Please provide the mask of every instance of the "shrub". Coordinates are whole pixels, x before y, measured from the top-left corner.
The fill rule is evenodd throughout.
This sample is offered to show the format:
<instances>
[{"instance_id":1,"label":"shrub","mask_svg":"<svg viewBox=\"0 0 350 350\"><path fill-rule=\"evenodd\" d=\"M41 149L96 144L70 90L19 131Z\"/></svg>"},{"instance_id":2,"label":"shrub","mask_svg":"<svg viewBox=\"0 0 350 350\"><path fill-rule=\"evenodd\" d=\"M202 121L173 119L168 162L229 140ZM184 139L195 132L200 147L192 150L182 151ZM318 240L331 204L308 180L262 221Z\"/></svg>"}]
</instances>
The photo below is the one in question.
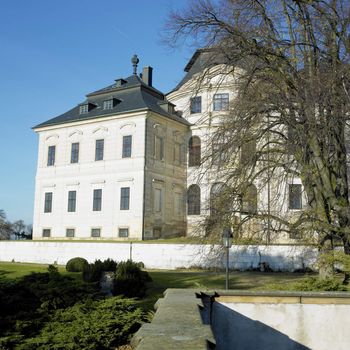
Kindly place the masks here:
<instances>
[{"instance_id":1,"label":"shrub","mask_svg":"<svg viewBox=\"0 0 350 350\"><path fill-rule=\"evenodd\" d=\"M80 257L76 257L69 260L66 265L66 270L69 272L82 272L85 266L89 264L88 263L86 259Z\"/></svg>"},{"instance_id":2,"label":"shrub","mask_svg":"<svg viewBox=\"0 0 350 350\"><path fill-rule=\"evenodd\" d=\"M78 302L74 305L63 310L56 310L51 316L49 320L35 336L24 339L15 348L19 350L32 350L61 349L111 350L121 345L128 343L133 333L135 333L146 318L141 309L135 307L134 302L129 300L113 297L105 300Z\"/></svg>"},{"instance_id":3,"label":"shrub","mask_svg":"<svg viewBox=\"0 0 350 350\"><path fill-rule=\"evenodd\" d=\"M347 291L346 287L342 285L340 281L335 278L319 279L321 278L310 277L305 280L295 284L294 290L295 289L299 291Z\"/></svg>"},{"instance_id":4,"label":"shrub","mask_svg":"<svg viewBox=\"0 0 350 350\"><path fill-rule=\"evenodd\" d=\"M127 297L144 297L147 287L146 286L147 282L151 281L151 277L149 275L146 271L142 271L140 267L140 263L137 263L130 260L125 261L127 262L120 262L117 267L116 272L116 278L114 284L114 294L117 295L121 294Z\"/></svg>"},{"instance_id":5,"label":"shrub","mask_svg":"<svg viewBox=\"0 0 350 350\"><path fill-rule=\"evenodd\" d=\"M102 261L97 259L94 263L85 265L83 271L83 280L86 282L99 282L101 278L103 270L104 271L116 271L117 264L114 260L110 259L109 259Z\"/></svg>"},{"instance_id":6,"label":"shrub","mask_svg":"<svg viewBox=\"0 0 350 350\"><path fill-rule=\"evenodd\" d=\"M268 289L274 290L295 291L309 292L316 291L346 291L347 289L338 279L334 278L321 279L316 277L308 277L308 278L295 282L280 284L269 284L265 286Z\"/></svg>"},{"instance_id":7,"label":"shrub","mask_svg":"<svg viewBox=\"0 0 350 350\"><path fill-rule=\"evenodd\" d=\"M111 271L116 272L117 262L109 258L102 262L102 270L105 271Z\"/></svg>"}]
</instances>

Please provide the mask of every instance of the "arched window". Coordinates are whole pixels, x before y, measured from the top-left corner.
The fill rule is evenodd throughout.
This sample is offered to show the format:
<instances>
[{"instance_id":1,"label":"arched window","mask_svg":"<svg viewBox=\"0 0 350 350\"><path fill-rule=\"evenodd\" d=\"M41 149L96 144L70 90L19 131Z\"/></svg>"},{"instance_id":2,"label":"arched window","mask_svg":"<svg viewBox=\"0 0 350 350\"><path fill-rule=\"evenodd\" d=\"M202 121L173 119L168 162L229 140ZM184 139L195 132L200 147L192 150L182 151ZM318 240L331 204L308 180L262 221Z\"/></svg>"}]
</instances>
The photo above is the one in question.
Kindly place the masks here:
<instances>
[{"instance_id":1,"label":"arched window","mask_svg":"<svg viewBox=\"0 0 350 350\"><path fill-rule=\"evenodd\" d=\"M200 200L201 202L200 195L200 188L199 186L194 184L189 187L187 193L188 214L189 215L200 215Z\"/></svg>"},{"instance_id":2,"label":"arched window","mask_svg":"<svg viewBox=\"0 0 350 350\"><path fill-rule=\"evenodd\" d=\"M221 195L224 189L225 184L219 182L213 184L210 191L210 215L212 215L212 216L216 214L220 211L221 203L223 200L222 196Z\"/></svg>"},{"instance_id":3,"label":"arched window","mask_svg":"<svg viewBox=\"0 0 350 350\"><path fill-rule=\"evenodd\" d=\"M242 196L242 210L241 208L242 213L247 214L255 214L257 211L257 190L255 186L256 185L250 184L246 189L243 195Z\"/></svg>"},{"instance_id":4,"label":"arched window","mask_svg":"<svg viewBox=\"0 0 350 350\"><path fill-rule=\"evenodd\" d=\"M199 137L197 136L192 136L189 141L189 166L199 166L201 162L201 141Z\"/></svg>"}]
</instances>

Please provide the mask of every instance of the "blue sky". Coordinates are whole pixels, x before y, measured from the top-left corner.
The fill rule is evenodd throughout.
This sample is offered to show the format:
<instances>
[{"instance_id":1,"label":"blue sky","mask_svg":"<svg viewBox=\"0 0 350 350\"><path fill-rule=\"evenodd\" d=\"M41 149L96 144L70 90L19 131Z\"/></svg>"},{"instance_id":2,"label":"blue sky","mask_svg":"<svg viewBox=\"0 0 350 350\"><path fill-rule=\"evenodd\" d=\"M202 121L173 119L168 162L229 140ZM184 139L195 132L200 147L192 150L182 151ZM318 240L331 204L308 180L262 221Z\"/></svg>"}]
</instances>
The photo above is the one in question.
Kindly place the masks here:
<instances>
[{"instance_id":1,"label":"blue sky","mask_svg":"<svg viewBox=\"0 0 350 350\"><path fill-rule=\"evenodd\" d=\"M37 136L30 128L35 125L62 113L84 100L85 94L108 85L116 78L129 76L132 72L131 57L135 53L140 57L139 72L145 65L151 65L154 69L153 85L165 93L171 90L184 74L183 69L196 48L182 47L173 50L161 43L161 33L169 11L186 6L188 0L137 0L131 1L113 0L2 0L1 5L0 38L0 134L1 159L0 176L0 209L5 210L8 219L12 221L22 219L28 224L32 222L34 195L34 184L37 161Z\"/></svg>"}]
</instances>

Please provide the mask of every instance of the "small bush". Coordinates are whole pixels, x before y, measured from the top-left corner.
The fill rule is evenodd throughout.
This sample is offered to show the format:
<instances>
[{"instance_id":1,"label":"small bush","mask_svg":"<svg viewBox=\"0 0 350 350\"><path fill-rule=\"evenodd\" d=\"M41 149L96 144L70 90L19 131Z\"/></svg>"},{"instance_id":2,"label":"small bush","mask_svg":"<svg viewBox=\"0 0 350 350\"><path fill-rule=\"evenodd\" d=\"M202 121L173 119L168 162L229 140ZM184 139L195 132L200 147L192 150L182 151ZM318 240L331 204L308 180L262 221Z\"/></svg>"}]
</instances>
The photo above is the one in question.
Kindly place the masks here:
<instances>
[{"instance_id":1,"label":"small bush","mask_svg":"<svg viewBox=\"0 0 350 350\"><path fill-rule=\"evenodd\" d=\"M317 291L347 291L347 289L338 279L334 278L321 279L316 277L310 277L293 283L275 284L268 284L265 288L273 290L294 291L308 292Z\"/></svg>"},{"instance_id":2,"label":"small bush","mask_svg":"<svg viewBox=\"0 0 350 350\"><path fill-rule=\"evenodd\" d=\"M66 265L66 270L69 272L82 272L85 266L89 264L88 263L86 259L80 257L76 257L69 260Z\"/></svg>"},{"instance_id":3,"label":"small bush","mask_svg":"<svg viewBox=\"0 0 350 350\"><path fill-rule=\"evenodd\" d=\"M320 279L321 278L310 277L303 281L296 284L295 285L295 289L299 290L300 291L347 291L346 287L342 285L340 281L334 278Z\"/></svg>"},{"instance_id":4,"label":"small bush","mask_svg":"<svg viewBox=\"0 0 350 350\"><path fill-rule=\"evenodd\" d=\"M147 287L146 286L147 282L151 281L152 279L146 271L141 271L140 264L129 260L128 261L119 263L116 270L116 278L114 284L114 294L119 295L121 294L127 297L144 297Z\"/></svg>"}]
</instances>

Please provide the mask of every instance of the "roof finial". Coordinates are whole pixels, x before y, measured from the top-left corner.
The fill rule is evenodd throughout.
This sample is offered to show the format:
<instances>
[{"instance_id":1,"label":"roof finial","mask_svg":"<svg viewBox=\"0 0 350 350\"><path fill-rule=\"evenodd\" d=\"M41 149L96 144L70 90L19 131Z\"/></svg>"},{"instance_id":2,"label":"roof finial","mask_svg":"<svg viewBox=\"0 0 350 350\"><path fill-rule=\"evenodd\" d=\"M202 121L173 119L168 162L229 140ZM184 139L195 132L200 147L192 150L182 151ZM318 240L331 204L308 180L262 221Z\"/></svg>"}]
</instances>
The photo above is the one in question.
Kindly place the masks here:
<instances>
[{"instance_id":1,"label":"roof finial","mask_svg":"<svg viewBox=\"0 0 350 350\"><path fill-rule=\"evenodd\" d=\"M137 75L137 66L139 62L139 60L136 54L134 54L131 60L131 62L133 66L133 74L136 75Z\"/></svg>"}]
</instances>

